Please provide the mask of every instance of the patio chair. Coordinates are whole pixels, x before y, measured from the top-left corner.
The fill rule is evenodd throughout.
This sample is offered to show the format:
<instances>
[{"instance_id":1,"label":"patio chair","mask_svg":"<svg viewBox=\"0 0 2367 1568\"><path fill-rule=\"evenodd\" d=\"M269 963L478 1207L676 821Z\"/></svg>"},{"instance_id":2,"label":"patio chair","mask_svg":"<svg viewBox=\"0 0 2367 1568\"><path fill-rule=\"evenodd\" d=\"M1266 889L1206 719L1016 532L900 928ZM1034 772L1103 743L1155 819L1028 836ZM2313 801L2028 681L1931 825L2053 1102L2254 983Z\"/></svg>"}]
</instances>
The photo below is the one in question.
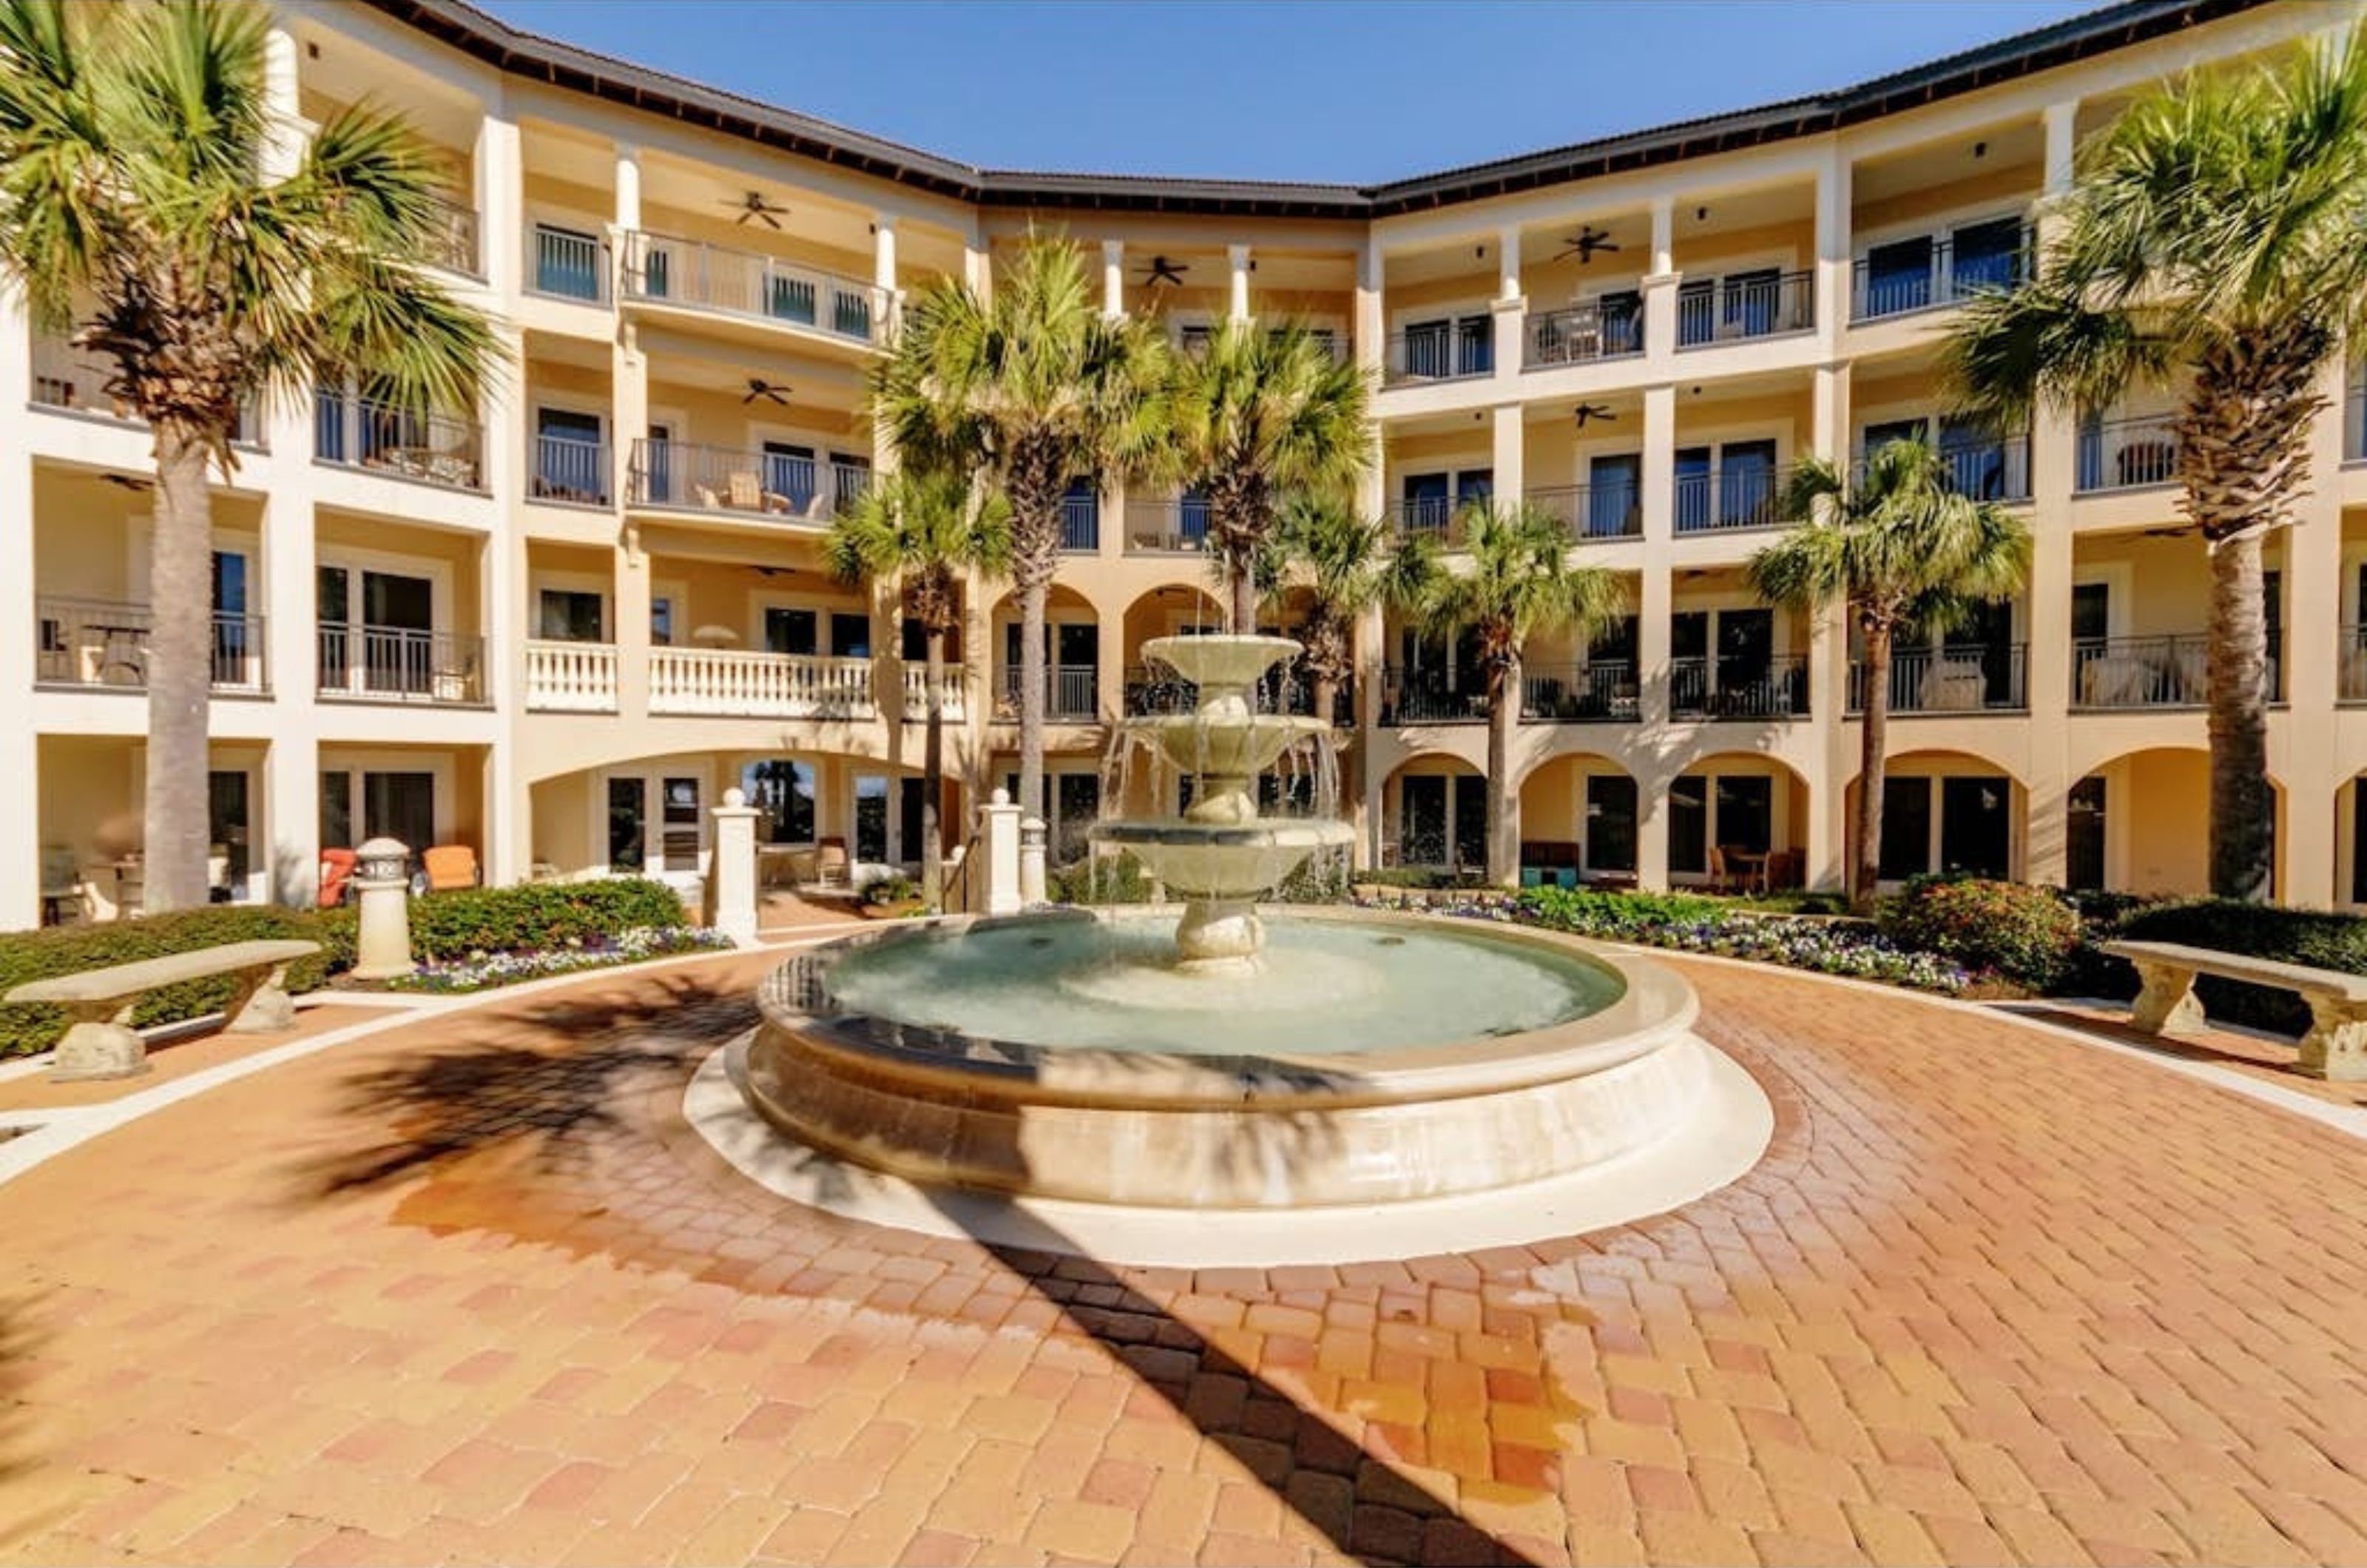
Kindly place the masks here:
<instances>
[{"instance_id":1,"label":"patio chair","mask_svg":"<svg viewBox=\"0 0 2367 1568\"><path fill-rule=\"evenodd\" d=\"M436 892L469 888L479 885L479 867L473 849L465 845L437 845L424 851L422 860L429 892Z\"/></svg>"},{"instance_id":2,"label":"patio chair","mask_svg":"<svg viewBox=\"0 0 2367 1568\"><path fill-rule=\"evenodd\" d=\"M766 512L786 513L792 509L787 498L763 489L757 474L750 470L736 470L727 477L728 504L736 509Z\"/></svg>"},{"instance_id":3,"label":"patio chair","mask_svg":"<svg viewBox=\"0 0 2367 1568\"><path fill-rule=\"evenodd\" d=\"M1712 891L1719 893L1733 893L1736 889L1735 879L1727 860L1725 849L1721 846L1711 846L1707 852L1707 871L1709 886Z\"/></svg>"},{"instance_id":4,"label":"patio chair","mask_svg":"<svg viewBox=\"0 0 2367 1568\"><path fill-rule=\"evenodd\" d=\"M91 916L87 887L72 849L62 846L44 846L40 852L42 918L44 924L58 925L85 920Z\"/></svg>"},{"instance_id":5,"label":"patio chair","mask_svg":"<svg viewBox=\"0 0 2367 1568\"><path fill-rule=\"evenodd\" d=\"M348 886L357 867L357 856L351 849L325 848L320 852L317 903L320 908L336 908L345 901L349 889Z\"/></svg>"},{"instance_id":6,"label":"patio chair","mask_svg":"<svg viewBox=\"0 0 2367 1568\"><path fill-rule=\"evenodd\" d=\"M818 843L814 864L814 880L817 886L826 888L844 888L851 886L851 871L846 841L842 838L823 838Z\"/></svg>"}]
</instances>

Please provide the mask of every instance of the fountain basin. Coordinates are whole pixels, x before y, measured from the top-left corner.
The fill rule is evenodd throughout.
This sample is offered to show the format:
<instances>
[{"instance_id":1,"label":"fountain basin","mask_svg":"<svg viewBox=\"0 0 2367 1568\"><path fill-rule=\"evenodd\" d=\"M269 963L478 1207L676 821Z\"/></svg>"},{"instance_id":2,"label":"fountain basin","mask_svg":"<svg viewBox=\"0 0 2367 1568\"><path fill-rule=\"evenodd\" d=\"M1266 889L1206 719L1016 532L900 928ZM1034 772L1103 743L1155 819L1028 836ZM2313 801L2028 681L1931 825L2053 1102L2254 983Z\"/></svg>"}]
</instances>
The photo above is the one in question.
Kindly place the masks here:
<instances>
[{"instance_id":1,"label":"fountain basin","mask_svg":"<svg viewBox=\"0 0 2367 1568\"><path fill-rule=\"evenodd\" d=\"M1512 928L1452 928L1422 916L1268 910L1270 976L1182 976L1153 963L1112 996L1075 983L1106 976L1096 944L1151 952L1171 942L1172 911L1059 912L863 934L794 959L767 980L741 1086L750 1104L776 1127L823 1153L928 1185L1148 1207L1249 1210L1382 1203L1486 1191L1559 1176L1648 1149L1682 1130L1707 1093L1713 1055L1691 1032L1696 1005L1690 987L1666 968L1548 933ZM1311 987L1300 958L1345 955L1350 971ZM1048 1020L1028 1013L1029 998L1066 994L1070 1003ZM965 968L987 976L986 1001L966 990ZM1033 950L1054 957L1029 973L1012 955ZM1461 980L1436 983L1441 964Z\"/></svg>"}]
</instances>

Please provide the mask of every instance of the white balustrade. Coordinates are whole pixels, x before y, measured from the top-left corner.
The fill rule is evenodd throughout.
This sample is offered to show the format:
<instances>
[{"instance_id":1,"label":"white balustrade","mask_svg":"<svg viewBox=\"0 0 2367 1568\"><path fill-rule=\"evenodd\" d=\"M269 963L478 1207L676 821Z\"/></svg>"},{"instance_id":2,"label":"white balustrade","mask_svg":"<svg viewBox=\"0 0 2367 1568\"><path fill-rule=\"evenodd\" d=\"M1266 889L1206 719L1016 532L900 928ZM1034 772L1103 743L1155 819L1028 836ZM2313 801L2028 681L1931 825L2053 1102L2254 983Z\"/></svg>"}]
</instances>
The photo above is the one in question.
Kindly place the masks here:
<instances>
[{"instance_id":1,"label":"white balustrade","mask_svg":"<svg viewBox=\"0 0 2367 1568\"><path fill-rule=\"evenodd\" d=\"M871 687L871 660L861 657L832 657L727 649L662 648L651 650L649 710L656 714L797 717L867 716L876 710Z\"/></svg>"},{"instance_id":2,"label":"white balustrade","mask_svg":"<svg viewBox=\"0 0 2367 1568\"><path fill-rule=\"evenodd\" d=\"M924 724L927 715L927 667L921 663L910 663L903 670L903 714L906 724ZM965 716L963 669L957 663L944 668L941 683L941 716L947 721L961 721Z\"/></svg>"},{"instance_id":3,"label":"white balustrade","mask_svg":"<svg viewBox=\"0 0 2367 1568\"><path fill-rule=\"evenodd\" d=\"M617 649L613 644L569 641L530 640L527 646L527 706L533 711L612 713L617 709Z\"/></svg>"}]
</instances>

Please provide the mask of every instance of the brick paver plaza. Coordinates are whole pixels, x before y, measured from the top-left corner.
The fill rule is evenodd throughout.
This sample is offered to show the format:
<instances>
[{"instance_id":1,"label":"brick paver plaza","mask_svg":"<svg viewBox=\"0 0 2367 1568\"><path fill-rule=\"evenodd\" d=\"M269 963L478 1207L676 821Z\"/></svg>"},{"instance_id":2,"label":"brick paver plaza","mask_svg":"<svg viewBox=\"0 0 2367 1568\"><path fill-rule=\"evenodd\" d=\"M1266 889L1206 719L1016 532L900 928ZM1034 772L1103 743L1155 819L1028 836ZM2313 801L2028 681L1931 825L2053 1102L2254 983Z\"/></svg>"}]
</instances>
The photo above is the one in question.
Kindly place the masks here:
<instances>
[{"instance_id":1,"label":"brick paver plaza","mask_svg":"<svg viewBox=\"0 0 2367 1568\"><path fill-rule=\"evenodd\" d=\"M1768 972L1690 963L1708 1036L1759 1077L1780 1117L1768 1158L1738 1183L1663 1219L1522 1248L1353 1267L1197 1272L1121 1269L883 1231L797 1208L739 1178L681 1120L681 1089L703 1055L753 1019L748 988L774 957L753 955L583 984L402 1026L263 1071L145 1116L0 1186L0 1556L9 1561L779 1562L2061 1562L2367 1561L2367 1162L2352 1138L2203 1082L1999 1017Z\"/></svg>"}]
</instances>

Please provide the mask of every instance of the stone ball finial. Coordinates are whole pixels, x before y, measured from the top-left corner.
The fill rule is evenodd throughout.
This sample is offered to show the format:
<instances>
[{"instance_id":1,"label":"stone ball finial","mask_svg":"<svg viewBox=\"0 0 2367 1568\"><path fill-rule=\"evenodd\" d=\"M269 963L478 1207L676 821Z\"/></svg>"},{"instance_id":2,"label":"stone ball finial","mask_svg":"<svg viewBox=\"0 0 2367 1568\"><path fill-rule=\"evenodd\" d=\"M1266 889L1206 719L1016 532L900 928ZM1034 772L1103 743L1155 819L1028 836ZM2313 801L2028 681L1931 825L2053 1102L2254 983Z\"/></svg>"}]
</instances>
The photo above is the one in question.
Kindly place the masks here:
<instances>
[{"instance_id":1,"label":"stone ball finial","mask_svg":"<svg viewBox=\"0 0 2367 1568\"><path fill-rule=\"evenodd\" d=\"M723 795L723 805L729 808L741 808L746 807L746 793L740 787L734 786L726 789Z\"/></svg>"},{"instance_id":2,"label":"stone ball finial","mask_svg":"<svg viewBox=\"0 0 2367 1568\"><path fill-rule=\"evenodd\" d=\"M991 804L999 807L1010 805L1010 796L1007 790L998 786L992 792L991 798Z\"/></svg>"}]
</instances>

